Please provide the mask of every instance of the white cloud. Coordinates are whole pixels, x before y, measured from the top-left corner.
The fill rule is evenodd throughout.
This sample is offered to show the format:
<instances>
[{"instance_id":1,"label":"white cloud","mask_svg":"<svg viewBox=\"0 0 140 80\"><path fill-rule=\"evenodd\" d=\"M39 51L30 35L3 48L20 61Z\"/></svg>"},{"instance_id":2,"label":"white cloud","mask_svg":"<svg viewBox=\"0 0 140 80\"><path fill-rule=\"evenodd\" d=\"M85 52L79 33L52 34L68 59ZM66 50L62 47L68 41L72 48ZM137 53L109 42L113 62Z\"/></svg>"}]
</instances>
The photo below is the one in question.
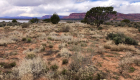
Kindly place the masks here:
<instances>
[{"instance_id":1,"label":"white cloud","mask_svg":"<svg viewBox=\"0 0 140 80\"><path fill-rule=\"evenodd\" d=\"M84 0L32 0L34 1L28 0L0 0L0 8L1 6L0 13L1 11L0 16L40 16L40 17L47 14L53 14L55 12L59 15L69 15L69 14L74 12L78 13L82 12L86 12L93 7L102 6L113 6L116 11L123 13L140 13L140 8L139 10L140 4L140 2L137 2L140 0L100 0L96 1Z\"/></svg>"}]
</instances>

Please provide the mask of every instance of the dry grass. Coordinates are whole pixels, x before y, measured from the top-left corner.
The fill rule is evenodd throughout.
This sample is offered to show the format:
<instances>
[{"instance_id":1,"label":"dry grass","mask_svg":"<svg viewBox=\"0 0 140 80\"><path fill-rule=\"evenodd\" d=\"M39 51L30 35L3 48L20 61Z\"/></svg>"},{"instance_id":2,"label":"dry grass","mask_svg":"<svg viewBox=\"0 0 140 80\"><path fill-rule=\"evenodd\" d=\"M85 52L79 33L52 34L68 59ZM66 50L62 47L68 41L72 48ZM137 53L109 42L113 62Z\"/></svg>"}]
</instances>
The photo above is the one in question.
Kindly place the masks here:
<instances>
[{"instance_id":1,"label":"dry grass","mask_svg":"<svg viewBox=\"0 0 140 80\"><path fill-rule=\"evenodd\" d=\"M67 48L63 48L61 49L59 55L60 53L60 56L68 58L69 56L70 58L70 54L71 54L69 50Z\"/></svg>"},{"instance_id":2,"label":"dry grass","mask_svg":"<svg viewBox=\"0 0 140 80\"><path fill-rule=\"evenodd\" d=\"M19 67L18 65L18 67L13 69L13 73L17 75L15 77L19 78L23 78L25 75L29 74L33 74L34 78L37 77L45 72L46 68L46 65L44 61L39 57L32 59L24 59L21 63ZM29 78L29 75L28 76Z\"/></svg>"},{"instance_id":3,"label":"dry grass","mask_svg":"<svg viewBox=\"0 0 140 80\"><path fill-rule=\"evenodd\" d=\"M111 51L122 51L127 50L132 51L136 51L136 48L132 45L121 44L117 45L114 44L113 41L109 41L105 43L104 48L109 49L111 49Z\"/></svg>"}]
</instances>

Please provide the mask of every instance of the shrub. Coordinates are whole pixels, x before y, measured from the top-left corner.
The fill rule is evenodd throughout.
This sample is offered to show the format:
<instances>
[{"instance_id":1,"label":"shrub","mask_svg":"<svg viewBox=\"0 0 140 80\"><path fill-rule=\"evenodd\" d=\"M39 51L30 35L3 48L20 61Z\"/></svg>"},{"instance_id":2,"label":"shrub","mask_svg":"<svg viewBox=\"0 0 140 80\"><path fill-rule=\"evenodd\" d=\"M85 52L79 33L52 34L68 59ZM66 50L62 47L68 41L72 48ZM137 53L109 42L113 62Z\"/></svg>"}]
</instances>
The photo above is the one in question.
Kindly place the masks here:
<instances>
[{"instance_id":1,"label":"shrub","mask_svg":"<svg viewBox=\"0 0 140 80\"><path fill-rule=\"evenodd\" d=\"M134 45L138 45L138 42L135 40L129 37L128 37L121 33L115 33L117 34L111 33L109 33L106 38L106 39L110 39L114 41L116 45L117 44L118 45L120 43L129 44Z\"/></svg>"},{"instance_id":2,"label":"shrub","mask_svg":"<svg viewBox=\"0 0 140 80\"><path fill-rule=\"evenodd\" d=\"M30 26L29 25L28 23L24 23L20 26L22 26L22 28L26 28Z\"/></svg>"},{"instance_id":3,"label":"shrub","mask_svg":"<svg viewBox=\"0 0 140 80\"><path fill-rule=\"evenodd\" d=\"M130 20L126 19L125 19L120 22L130 23Z\"/></svg>"},{"instance_id":4,"label":"shrub","mask_svg":"<svg viewBox=\"0 0 140 80\"><path fill-rule=\"evenodd\" d=\"M0 65L5 68L11 68L16 66L16 63L15 62L9 63L1 62Z\"/></svg>"},{"instance_id":5,"label":"shrub","mask_svg":"<svg viewBox=\"0 0 140 80\"><path fill-rule=\"evenodd\" d=\"M66 69L63 69L61 73L64 75L66 75L67 71Z\"/></svg>"},{"instance_id":6,"label":"shrub","mask_svg":"<svg viewBox=\"0 0 140 80\"><path fill-rule=\"evenodd\" d=\"M63 59L62 64L67 64L68 63L68 59Z\"/></svg>"},{"instance_id":7,"label":"shrub","mask_svg":"<svg viewBox=\"0 0 140 80\"><path fill-rule=\"evenodd\" d=\"M51 44L50 43L49 48L53 48L53 45Z\"/></svg>"},{"instance_id":8,"label":"shrub","mask_svg":"<svg viewBox=\"0 0 140 80\"><path fill-rule=\"evenodd\" d=\"M130 74L131 73L135 71L135 68L134 67L130 67L129 70Z\"/></svg>"},{"instance_id":9,"label":"shrub","mask_svg":"<svg viewBox=\"0 0 140 80\"><path fill-rule=\"evenodd\" d=\"M36 57L36 55L34 54L28 54L26 57L26 59L32 59Z\"/></svg>"},{"instance_id":10,"label":"shrub","mask_svg":"<svg viewBox=\"0 0 140 80\"><path fill-rule=\"evenodd\" d=\"M50 68L54 71L58 69L58 67L55 63L55 65L52 65Z\"/></svg>"},{"instance_id":11,"label":"shrub","mask_svg":"<svg viewBox=\"0 0 140 80\"><path fill-rule=\"evenodd\" d=\"M37 18L33 18L28 22L33 23L38 23L39 21L39 19Z\"/></svg>"},{"instance_id":12,"label":"shrub","mask_svg":"<svg viewBox=\"0 0 140 80\"><path fill-rule=\"evenodd\" d=\"M17 21L18 20L14 19L13 18L12 23L16 23Z\"/></svg>"},{"instance_id":13,"label":"shrub","mask_svg":"<svg viewBox=\"0 0 140 80\"><path fill-rule=\"evenodd\" d=\"M44 19L43 21L46 23L51 22L51 19Z\"/></svg>"},{"instance_id":14,"label":"shrub","mask_svg":"<svg viewBox=\"0 0 140 80\"><path fill-rule=\"evenodd\" d=\"M25 75L29 73L31 73L32 74L34 78L38 78L41 74L42 75L47 72L47 67L45 63L40 57L37 57L33 59L24 59L20 64L18 67L13 69L13 73L15 76L14 75L15 79L20 78L21 78Z\"/></svg>"},{"instance_id":15,"label":"shrub","mask_svg":"<svg viewBox=\"0 0 140 80\"><path fill-rule=\"evenodd\" d=\"M27 41L29 44L31 42L31 38L28 38Z\"/></svg>"},{"instance_id":16,"label":"shrub","mask_svg":"<svg viewBox=\"0 0 140 80\"><path fill-rule=\"evenodd\" d=\"M138 30L140 33L140 28Z\"/></svg>"},{"instance_id":17,"label":"shrub","mask_svg":"<svg viewBox=\"0 0 140 80\"><path fill-rule=\"evenodd\" d=\"M102 30L103 28L102 27L98 27L98 30Z\"/></svg>"},{"instance_id":18,"label":"shrub","mask_svg":"<svg viewBox=\"0 0 140 80\"><path fill-rule=\"evenodd\" d=\"M126 37L125 40L126 45L127 44L138 45L138 42L135 40L129 37Z\"/></svg>"},{"instance_id":19,"label":"shrub","mask_svg":"<svg viewBox=\"0 0 140 80\"><path fill-rule=\"evenodd\" d=\"M55 13L54 13L52 17L51 15L51 21L53 24L57 24L60 20L59 16Z\"/></svg>"},{"instance_id":20,"label":"shrub","mask_svg":"<svg viewBox=\"0 0 140 80\"><path fill-rule=\"evenodd\" d=\"M22 38L22 41L26 41L26 38Z\"/></svg>"},{"instance_id":21,"label":"shrub","mask_svg":"<svg viewBox=\"0 0 140 80\"><path fill-rule=\"evenodd\" d=\"M61 31L64 32L69 32L70 28L69 26L65 26L61 28Z\"/></svg>"}]
</instances>

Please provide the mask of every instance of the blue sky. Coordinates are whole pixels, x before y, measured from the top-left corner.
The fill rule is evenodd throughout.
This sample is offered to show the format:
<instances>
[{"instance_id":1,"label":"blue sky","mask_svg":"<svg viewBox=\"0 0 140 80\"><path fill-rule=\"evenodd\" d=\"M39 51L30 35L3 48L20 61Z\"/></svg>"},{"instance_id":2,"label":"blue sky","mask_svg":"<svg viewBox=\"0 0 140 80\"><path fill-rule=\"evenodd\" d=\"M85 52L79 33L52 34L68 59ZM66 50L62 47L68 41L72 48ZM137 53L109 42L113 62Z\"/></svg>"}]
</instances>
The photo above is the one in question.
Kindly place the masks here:
<instances>
[{"instance_id":1,"label":"blue sky","mask_svg":"<svg viewBox=\"0 0 140 80\"><path fill-rule=\"evenodd\" d=\"M122 13L128 14L129 13L140 13L140 0L0 0L0 8L1 6L0 13L0 17L5 16L33 16L40 17L44 15L50 15L54 13L55 12L59 15L69 15L71 13L77 13L86 12L93 7L102 6L106 7L107 6L113 6L115 11Z\"/></svg>"}]
</instances>

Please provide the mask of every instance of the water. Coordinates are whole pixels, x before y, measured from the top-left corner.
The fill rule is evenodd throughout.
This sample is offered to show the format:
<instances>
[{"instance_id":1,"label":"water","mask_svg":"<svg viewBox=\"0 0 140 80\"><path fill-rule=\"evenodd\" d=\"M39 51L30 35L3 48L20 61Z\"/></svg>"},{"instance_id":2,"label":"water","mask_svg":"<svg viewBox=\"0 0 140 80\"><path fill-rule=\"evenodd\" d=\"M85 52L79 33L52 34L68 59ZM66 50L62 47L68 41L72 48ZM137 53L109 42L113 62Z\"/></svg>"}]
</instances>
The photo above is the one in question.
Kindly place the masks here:
<instances>
[{"instance_id":1,"label":"water","mask_svg":"<svg viewBox=\"0 0 140 80\"><path fill-rule=\"evenodd\" d=\"M30 21L28 20L17 20L18 22L23 23L28 23ZM2 21L8 22L12 22L12 20L0 20L0 22L4 22Z\"/></svg>"}]
</instances>

